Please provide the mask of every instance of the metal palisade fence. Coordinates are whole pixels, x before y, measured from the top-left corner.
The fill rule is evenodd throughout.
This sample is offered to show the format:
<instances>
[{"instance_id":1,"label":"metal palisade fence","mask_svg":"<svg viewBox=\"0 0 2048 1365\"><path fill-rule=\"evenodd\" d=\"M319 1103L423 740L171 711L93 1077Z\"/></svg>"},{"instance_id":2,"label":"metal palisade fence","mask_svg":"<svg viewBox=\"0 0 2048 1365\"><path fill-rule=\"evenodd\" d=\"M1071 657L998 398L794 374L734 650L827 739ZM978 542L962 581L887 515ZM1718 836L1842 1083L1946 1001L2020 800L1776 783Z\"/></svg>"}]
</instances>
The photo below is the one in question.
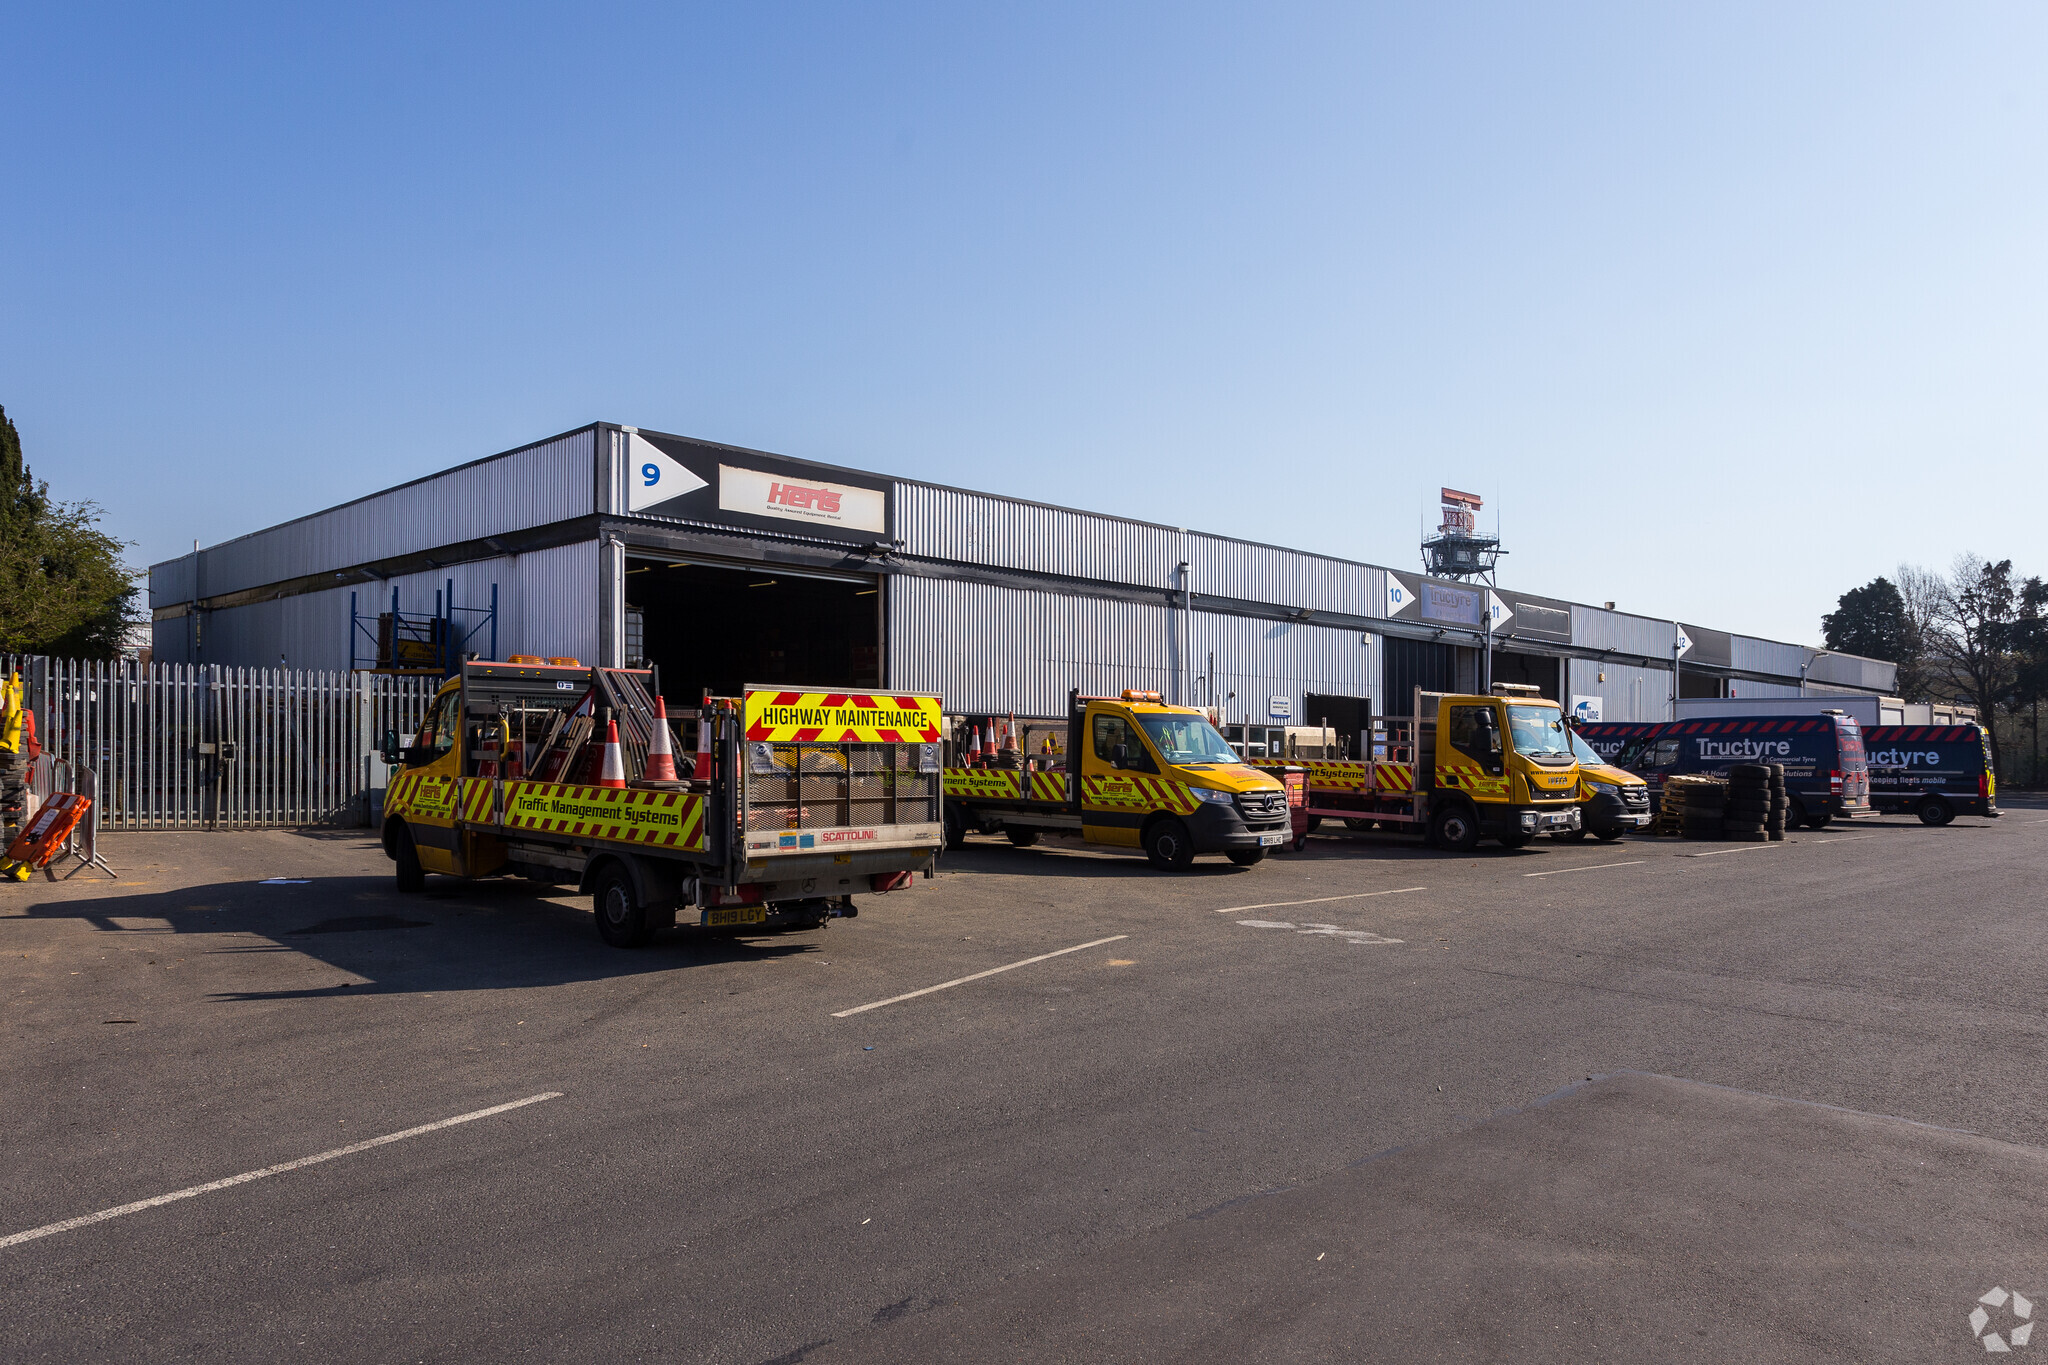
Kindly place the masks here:
<instances>
[{"instance_id":1,"label":"metal palisade fence","mask_svg":"<svg viewBox=\"0 0 2048 1365\"><path fill-rule=\"evenodd\" d=\"M429 676L90 661L0 656L0 674L21 670L41 742L52 757L98 775L101 828L130 830L221 829L368 823L370 790L384 786L386 770L378 754L386 730L408 735L418 729L439 680Z\"/></svg>"}]
</instances>

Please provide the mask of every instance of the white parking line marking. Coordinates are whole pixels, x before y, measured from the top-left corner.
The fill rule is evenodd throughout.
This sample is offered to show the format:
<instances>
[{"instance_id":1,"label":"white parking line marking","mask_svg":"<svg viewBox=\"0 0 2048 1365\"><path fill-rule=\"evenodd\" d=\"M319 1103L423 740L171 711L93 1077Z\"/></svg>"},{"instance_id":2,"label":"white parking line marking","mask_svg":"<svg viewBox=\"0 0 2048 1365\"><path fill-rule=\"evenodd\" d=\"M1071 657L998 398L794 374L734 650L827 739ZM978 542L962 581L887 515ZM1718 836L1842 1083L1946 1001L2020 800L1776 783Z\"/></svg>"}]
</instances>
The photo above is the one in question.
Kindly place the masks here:
<instances>
[{"instance_id":1,"label":"white parking line marking","mask_svg":"<svg viewBox=\"0 0 2048 1365\"><path fill-rule=\"evenodd\" d=\"M562 1096L560 1092L547 1092L352 1144L343 1147L36 1228L0 1238L0 1249L144 1210L313 1165L419 1135L484 1118Z\"/></svg>"},{"instance_id":2,"label":"white parking line marking","mask_svg":"<svg viewBox=\"0 0 2048 1365\"><path fill-rule=\"evenodd\" d=\"M870 1010L898 1003L1067 954L1125 939L1129 935L1119 934L1022 960L872 1003L833 1013L831 1017L843 1018Z\"/></svg>"},{"instance_id":3,"label":"white parking line marking","mask_svg":"<svg viewBox=\"0 0 2048 1365\"><path fill-rule=\"evenodd\" d=\"M1526 877L1541 877L1566 873L1638 865L1642 865L1648 860L1633 860L1616 863L1565 868L1522 874Z\"/></svg>"},{"instance_id":4,"label":"white parking line marking","mask_svg":"<svg viewBox=\"0 0 2048 1365\"><path fill-rule=\"evenodd\" d=\"M1828 839L1818 839L1803 841L1817 844L1822 844L1838 842L1847 842L1880 837L1875 835L1864 835L1862 836L1850 836Z\"/></svg>"},{"instance_id":5,"label":"white parking line marking","mask_svg":"<svg viewBox=\"0 0 2048 1365\"><path fill-rule=\"evenodd\" d=\"M1749 844L1742 847L1704 852L1680 856L1697 858L1719 856L1723 854L1747 852L1773 848L1782 845L1768 843Z\"/></svg>"},{"instance_id":6,"label":"white parking line marking","mask_svg":"<svg viewBox=\"0 0 2048 1365\"><path fill-rule=\"evenodd\" d=\"M1219 908L1215 913L1236 913L1260 909L1289 907L1420 891L1427 888L1418 886L1292 901Z\"/></svg>"},{"instance_id":7,"label":"white parking line marking","mask_svg":"<svg viewBox=\"0 0 2048 1365\"><path fill-rule=\"evenodd\" d=\"M1336 925L1313 923L1298 925L1287 921L1243 920L1236 923L1245 927L1292 930L1303 935L1318 935L1344 939L1354 944L1376 944L1399 945L1403 940L1384 937L1374 932L1347 928Z\"/></svg>"}]
</instances>

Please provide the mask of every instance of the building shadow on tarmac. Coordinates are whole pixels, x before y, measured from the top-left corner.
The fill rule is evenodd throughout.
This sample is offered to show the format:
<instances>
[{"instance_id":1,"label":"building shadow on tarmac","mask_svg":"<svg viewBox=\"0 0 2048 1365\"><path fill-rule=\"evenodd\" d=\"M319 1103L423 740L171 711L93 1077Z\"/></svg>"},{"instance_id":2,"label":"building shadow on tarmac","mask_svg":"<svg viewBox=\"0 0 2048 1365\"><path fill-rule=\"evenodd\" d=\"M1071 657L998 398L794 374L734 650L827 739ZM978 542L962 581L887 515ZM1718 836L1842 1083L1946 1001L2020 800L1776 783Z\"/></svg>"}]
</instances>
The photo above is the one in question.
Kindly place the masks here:
<instances>
[{"instance_id":1,"label":"building shadow on tarmac","mask_svg":"<svg viewBox=\"0 0 2048 1365\"><path fill-rule=\"evenodd\" d=\"M534 987L647 975L723 963L763 961L824 950L824 931L736 936L729 931L671 930L642 950L616 950L598 939L587 900L564 888L508 879L469 882L435 877L422 895L399 894L388 876L314 877L299 883L267 884L260 881L214 882L142 894L45 903L27 909L28 918L80 920L103 932L132 936L204 936L212 941L183 951L232 956L301 954L363 979L342 987L221 992L209 997L219 1003L374 993L418 993Z\"/></svg>"}]
</instances>

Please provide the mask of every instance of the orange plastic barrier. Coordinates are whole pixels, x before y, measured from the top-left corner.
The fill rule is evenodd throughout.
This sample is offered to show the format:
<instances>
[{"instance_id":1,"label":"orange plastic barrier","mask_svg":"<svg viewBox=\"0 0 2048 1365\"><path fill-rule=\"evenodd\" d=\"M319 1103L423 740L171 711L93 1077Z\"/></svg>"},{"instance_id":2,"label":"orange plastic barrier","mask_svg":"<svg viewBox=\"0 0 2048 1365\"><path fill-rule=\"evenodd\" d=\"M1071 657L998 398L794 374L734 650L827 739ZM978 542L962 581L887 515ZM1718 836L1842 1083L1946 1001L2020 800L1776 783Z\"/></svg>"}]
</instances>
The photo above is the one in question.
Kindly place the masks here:
<instances>
[{"instance_id":1,"label":"orange plastic barrier","mask_svg":"<svg viewBox=\"0 0 2048 1365\"><path fill-rule=\"evenodd\" d=\"M33 868L45 867L58 852L91 806L91 800L78 794L65 792L54 794L7 850L5 861Z\"/></svg>"}]
</instances>

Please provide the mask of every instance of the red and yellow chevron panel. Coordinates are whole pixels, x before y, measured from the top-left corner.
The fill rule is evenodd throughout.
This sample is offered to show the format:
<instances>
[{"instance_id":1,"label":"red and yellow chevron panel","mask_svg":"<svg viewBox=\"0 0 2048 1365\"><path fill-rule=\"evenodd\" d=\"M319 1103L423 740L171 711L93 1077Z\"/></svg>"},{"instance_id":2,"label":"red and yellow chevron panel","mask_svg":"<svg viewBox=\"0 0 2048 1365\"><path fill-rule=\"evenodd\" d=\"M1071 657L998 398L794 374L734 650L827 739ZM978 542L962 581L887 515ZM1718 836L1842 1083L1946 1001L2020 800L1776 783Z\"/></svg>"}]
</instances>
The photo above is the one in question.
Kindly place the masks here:
<instances>
[{"instance_id":1,"label":"red and yellow chevron panel","mask_svg":"<svg viewBox=\"0 0 2048 1365\"><path fill-rule=\"evenodd\" d=\"M503 828L698 851L706 849L705 798L699 794L671 790L610 788L518 781L504 783Z\"/></svg>"},{"instance_id":2,"label":"red and yellow chevron panel","mask_svg":"<svg viewBox=\"0 0 2048 1365\"><path fill-rule=\"evenodd\" d=\"M401 772L392 779L386 793L385 810L388 815L430 821L453 820L457 812L457 780L444 774L421 771Z\"/></svg>"},{"instance_id":3,"label":"red and yellow chevron panel","mask_svg":"<svg viewBox=\"0 0 2048 1365\"><path fill-rule=\"evenodd\" d=\"M945 795L969 799L1030 801L1063 805L1067 800L1067 774L1060 772L1034 772L1027 774L1020 770L962 768L946 768L942 777ZM1027 775L1029 780L1028 796L1024 785Z\"/></svg>"},{"instance_id":4,"label":"red and yellow chevron panel","mask_svg":"<svg viewBox=\"0 0 2048 1365\"><path fill-rule=\"evenodd\" d=\"M750 741L835 743L840 742L883 743L936 742L940 737L941 703L938 697L812 692L749 690L743 699L746 736Z\"/></svg>"},{"instance_id":5,"label":"red and yellow chevron panel","mask_svg":"<svg viewBox=\"0 0 2048 1365\"><path fill-rule=\"evenodd\" d=\"M1303 760L1307 785L1311 791L1360 794L1377 791L1409 792L1413 790L1413 771L1409 764L1362 760Z\"/></svg>"},{"instance_id":6,"label":"red and yellow chevron panel","mask_svg":"<svg viewBox=\"0 0 2048 1365\"><path fill-rule=\"evenodd\" d=\"M495 799L499 783L489 779L466 779L462 785L462 794L460 803L461 819L466 823L496 824Z\"/></svg>"},{"instance_id":7,"label":"red and yellow chevron panel","mask_svg":"<svg viewBox=\"0 0 2048 1365\"><path fill-rule=\"evenodd\" d=\"M1083 810L1095 809L1128 812L1147 812L1164 809L1183 815L1192 813L1200 804L1186 785L1128 771L1083 776Z\"/></svg>"}]
</instances>

